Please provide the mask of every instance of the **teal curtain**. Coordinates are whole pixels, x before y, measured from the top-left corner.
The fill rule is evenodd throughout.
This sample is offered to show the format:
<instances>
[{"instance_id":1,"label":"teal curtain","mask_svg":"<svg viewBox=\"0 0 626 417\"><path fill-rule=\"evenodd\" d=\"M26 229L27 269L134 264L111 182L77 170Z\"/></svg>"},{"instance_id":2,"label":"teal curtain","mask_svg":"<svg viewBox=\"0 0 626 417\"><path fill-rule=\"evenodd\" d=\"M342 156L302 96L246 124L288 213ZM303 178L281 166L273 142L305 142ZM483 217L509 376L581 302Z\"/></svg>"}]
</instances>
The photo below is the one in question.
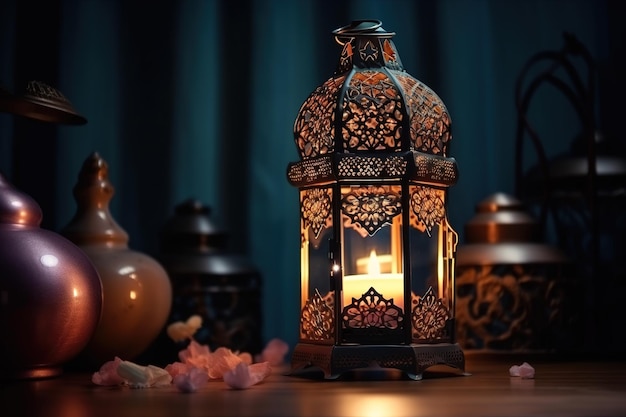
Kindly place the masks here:
<instances>
[{"instance_id":1,"label":"teal curtain","mask_svg":"<svg viewBox=\"0 0 626 417\"><path fill-rule=\"evenodd\" d=\"M71 192L83 160L95 150L107 161L115 193L110 210L121 226L130 234L130 247L158 257L160 230L178 202L192 197L212 207L212 220L229 233L230 250L245 255L259 268L263 277L264 339L279 337L294 345L298 334L299 298L299 217L297 191L286 182L286 165L298 158L291 131L296 114L309 93L333 74L339 53L330 31L357 19L372 18L381 20L385 29L396 32L394 40L406 70L433 89L447 105L454 125L451 153L459 163L460 179L450 192L449 218L463 240L463 226L473 215L476 202L497 191L513 193L516 112L513 95L516 78L530 56L540 51L561 49L564 32L571 32L589 48L600 68L602 122L606 131L619 133L624 93L624 13L621 1L591 0L336 0L192 0L170 1L52 0L45 2L6 0L0 5L0 86L16 91L35 79L57 87L89 121L84 126L47 126L0 113L0 169L7 178L38 201L44 212L43 227L58 231L70 221L76 207ZM548 142L549 154L565 149L578 128L575 113L548 95L531 111Z\"/></svg>"}]
</instances>

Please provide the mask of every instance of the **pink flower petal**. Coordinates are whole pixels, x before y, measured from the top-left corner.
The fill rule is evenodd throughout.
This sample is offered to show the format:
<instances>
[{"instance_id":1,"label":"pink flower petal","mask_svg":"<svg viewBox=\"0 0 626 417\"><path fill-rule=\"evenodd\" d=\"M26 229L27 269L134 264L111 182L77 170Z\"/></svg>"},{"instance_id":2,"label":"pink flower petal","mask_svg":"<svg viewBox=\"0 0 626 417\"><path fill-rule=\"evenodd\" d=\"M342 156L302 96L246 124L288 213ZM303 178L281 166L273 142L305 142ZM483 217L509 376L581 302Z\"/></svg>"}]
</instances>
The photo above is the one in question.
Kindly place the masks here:
<instances>
[{"instance_id":1,"label":"pink flower petal","mask_svg":"<svg viewBox=\"0 0 626 417\"><path fill-rule=\"evenodd\" d=\"M116 356L113 361L108 361L103 364L99 370L92 375L92 382L97 385L108 386L120 385L120 384L124 383L124 379L117 374L117 369L122 360Z\"/></svg>"},{"instance_id":2,"label":"pink flower petal","mask_svg":"<svg viewBox=\"0 0 626 417\"><path fill-rule=\"evenodd\" d=\"M253 380L255 384L261 381L271 374L271 363L267 362L254 363L256 364L249 365L249 371Z\"/></svg>"},{"instance_id":3,"label":"pink flower petal","mask_svg":"<svg viewBox=\"0 0 626 417\"><path fill-rule=\"evenodd\" d=\"M526 362L524 362L520 367L519 371L521 379L530 379L534 378L535 374L535 370L531 365Z\"/></svg>"},{"instance_id":4,"label":"pink flower petal","mask_svg":"<svg viewBox=\"0 0 626 417\"><path fill-rule=\"evenodd\" d=\"M174 342L178 342L193 338L193 336L196 332L202 325L202 320L201 316L197 315L191 315L186 322L180 321L175 322L170 324L166 329L167 334Z\"/></svg>"},{"instance_id":5,"label":"pink flower petal","mask_svg":"<svg viewBox=\"0 0 626 417\"><path fill-rule=\"evenodd\" d=\"M189 372L192 368L196 368L193 365L187 364L180 362L174 362L170 364L168 364L165 368L165 369L173 378L180 374L183 374Z\"/></svg>"},{"instance_id":6,"label":"pink flower petal","mask_svg":"<svg viewBox=\"0 0 626 417\"><path fill-rule=\"evenodd\" d=\"M271 366L276 366L281 365L284 361L285 356L289 350L289 345L281 339L275 338L270 340L266 346L261 353L257 355L256 362L269 362Z\"/></svg>"},{"instance_id":7,"label":"pink flower petal","mask_svg":"<svg viewBox=\"0 0 626 417\"><path fill-rule=\"evenodd\" d=\"M188 393L195 392L199 389L206 385L208 381L208 377L206 372L199 368L193 368L189 369L186 373L181 373L176 375L173 379L173 383L178 389L180 391Z\"/></svg>"},{"instance_id":8,"label":"pink flower petal","mask_svg":"<svg viewBox=\"0 0 626 417\"><path fill-rule=\"evenodd\" d=\"M250 365L241 362L233 369L223 374L223 378L225 382L229 387L242 390L247 389L263 380L272 372L268 362L258 363Z\"/></svg>"},{"instance_id":9,"label":"pink flower petal","mask_svg":"<svg viewBox=\"0 0 626 417\"><path fill-rule=\"evenodd\" d=\"M253 363L253 358L251 354L247 352L242 352L237 355L241 360L243 362L249 365Z\"/></svg>"},{"instance_id":10,"label":"pink flower petal","mask_svg":"<svg viewBox=\"0 0 626 417\"><path fill-rule=\"evenodd\" d=\"M212 354L208 346L200 344L194 340L192 340L186 349L181 350L179 353L179 358L181 362L196 367L203 368L208 371L211 366L212 358Z\"/></svg>"},{"instance_id":11,"label":"pink flower petal","mask_svg":"<svg viewBox=\"0 0 626 417\"><path fill-rule=\"evenodd\" d=\"M241 363L244 363L241 358L236 355L229 349L224 347L219 347L213 354L213 360L209 368L209 377L212 379L218 379L223 377L224 373L232 370Z\"/></svg>"},{"instance_id":12,"label":"pink flower petal","mask_svg":"<svg viewBox=\"0 0 626 417\"><path fill-rule=\"evenodd\" d=\"M534 378L535 374L535 369L531 365L525 362L521 365L515 365L511 366L509 370L510 376L516 377L520 377L523 379L530 379Z\"/></svg>"}]
</instances>

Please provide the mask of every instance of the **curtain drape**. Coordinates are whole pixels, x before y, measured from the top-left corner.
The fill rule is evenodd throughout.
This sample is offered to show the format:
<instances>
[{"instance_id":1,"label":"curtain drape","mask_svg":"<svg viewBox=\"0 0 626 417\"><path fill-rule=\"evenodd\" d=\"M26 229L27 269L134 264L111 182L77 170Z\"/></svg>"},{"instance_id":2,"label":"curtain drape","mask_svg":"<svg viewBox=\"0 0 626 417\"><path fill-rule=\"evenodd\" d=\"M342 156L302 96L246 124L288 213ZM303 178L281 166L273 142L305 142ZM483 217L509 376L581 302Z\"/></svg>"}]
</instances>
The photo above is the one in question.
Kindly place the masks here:
<instances>
[{"instance_id":1,"label":"curtain drape","mask_svg":"<svg viewBox=\"0 0 626 417\"><path fill-rule=\"evenodd\" d=\"M212 220L229 233L231 250L248 256L263 274L264 339L279 337L293 345L298 338L299 300L299 226L298 193L286 181L286 165L298 158L291 131L296 114L310 92L332 75L340 51L330 31L358 19L380 19L385 29L396 32L394 40L406 70L433 89L447 105L452 118L453 139L450 153L459 161L460 179L450 192L449 218L463 240L463 225L473 216L475 204L494 191L512 192L516 113L513 94L516 77L529 57L539 51L560 49L563 31L573 33L588 47L601 69L601 120L606 130L618 132L624 93L624 51L623 8L619 1L585 0L352 0L265 0L193 0L171 1L51 0L47 2L4 0L0 8L0 86L18 91L30 80L39 80L58 88L89 121L85 126L50 126L0 114L0 169L11 182L38 200L44 212L43 227L59 231L74 215L73 187L83 160L95 150L109 163L109 174L116 191L110 208L118 223L130 234L130 247L156 256L159 252L159 231L178 203L193 197L210 206ZM579 127L573 111L548 95L533 111L551 154L565 149Z\"/></svg>"}]
</instances>

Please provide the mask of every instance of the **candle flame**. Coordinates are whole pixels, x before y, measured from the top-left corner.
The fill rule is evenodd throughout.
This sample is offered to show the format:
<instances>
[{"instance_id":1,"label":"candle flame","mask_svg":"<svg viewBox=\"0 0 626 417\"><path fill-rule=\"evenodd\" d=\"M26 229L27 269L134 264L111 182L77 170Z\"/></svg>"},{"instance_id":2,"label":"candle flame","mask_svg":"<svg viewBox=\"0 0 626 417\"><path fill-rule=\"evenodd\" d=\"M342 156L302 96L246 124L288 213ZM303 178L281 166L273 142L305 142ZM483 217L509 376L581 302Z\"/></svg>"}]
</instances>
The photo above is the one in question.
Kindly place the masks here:
<instances>
[{"instance_id":1,"label":"candle flame","mask_svg":"<svg viewBox=\"0 0 626 417\"><path fill-rule=\"evenodd\" d=\"M368 275L376 275L376 276L380 275L381 271L380 263L379 261L375 250L371 250L370 256L367 269L368 273Z\"/></svg>"}]
</instances>

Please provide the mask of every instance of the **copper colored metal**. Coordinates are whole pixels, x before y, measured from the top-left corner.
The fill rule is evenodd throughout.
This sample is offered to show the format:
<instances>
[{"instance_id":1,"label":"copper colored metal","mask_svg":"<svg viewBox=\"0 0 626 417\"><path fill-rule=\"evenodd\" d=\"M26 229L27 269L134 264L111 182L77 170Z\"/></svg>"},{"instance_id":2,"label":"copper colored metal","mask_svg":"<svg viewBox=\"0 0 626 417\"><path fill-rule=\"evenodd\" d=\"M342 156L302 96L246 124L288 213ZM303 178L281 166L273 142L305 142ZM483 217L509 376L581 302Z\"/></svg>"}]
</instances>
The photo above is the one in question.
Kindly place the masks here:
<instances>
[{"instance_id":1,"label":"copper colored metal","mask_svg":"<svg viewBox=\"0 0 626 417\"><path fill-rule=\"evenodd\" d=\"M22 94L14 95L4 89L0 89L0 111L6 112L25 117L41 121L69 125L82 125L87 123L87 119L76 112L69 100L58 90L50 86L38 81L30 81L27 85L25 90Z\"/></svg>"},{"instance_id":2,"label":"copper colored metal","mask_svg":"<svg viewBox=\"0 0 626 417\"><path fill-rule=\"evenodd\" d=\"M100 317L102 302L102 289L99 275L85 254L71 242L57 233L40 228L42 213L38 204L29 196L15 189L0 174L0 379L30 379L56 376L62 372L62 365L77 355L86 346L94 331Z\"/></svg>"},{"instance_id":3,"label":"copper colored metal","mask_svg":"<svg viewBox=\"0 0 626 417\"><path fill-rule=\"evenodd\" d=\"M476 214L466 225L466 243L457 248L456 281L456 318L458 341L464 349L480 350L484 352L546 352L560 350L570 350L577 345L578 300L577 283L572 279L567 258L561 250L541 242L539 222L526 212L522 203L512 196L502 193L496 193L481 201L476 207Z\"/></svg>"},{"instance_id":4,"label":"copper colored metal","mask_svg":"<svg viewBox=\"0 0 626 417\"><path fill-rule=\"evenodd\" d=\"M473 265L548 263L561 263L566 261L564 254L558 249L540 242L540 224L526 211L521 201L514 197L504 193L495 193L482 200L476 207L476 215L465 224L466 244L458 248L456 261L458 266Z\"/></svg>"}]
</instances>

